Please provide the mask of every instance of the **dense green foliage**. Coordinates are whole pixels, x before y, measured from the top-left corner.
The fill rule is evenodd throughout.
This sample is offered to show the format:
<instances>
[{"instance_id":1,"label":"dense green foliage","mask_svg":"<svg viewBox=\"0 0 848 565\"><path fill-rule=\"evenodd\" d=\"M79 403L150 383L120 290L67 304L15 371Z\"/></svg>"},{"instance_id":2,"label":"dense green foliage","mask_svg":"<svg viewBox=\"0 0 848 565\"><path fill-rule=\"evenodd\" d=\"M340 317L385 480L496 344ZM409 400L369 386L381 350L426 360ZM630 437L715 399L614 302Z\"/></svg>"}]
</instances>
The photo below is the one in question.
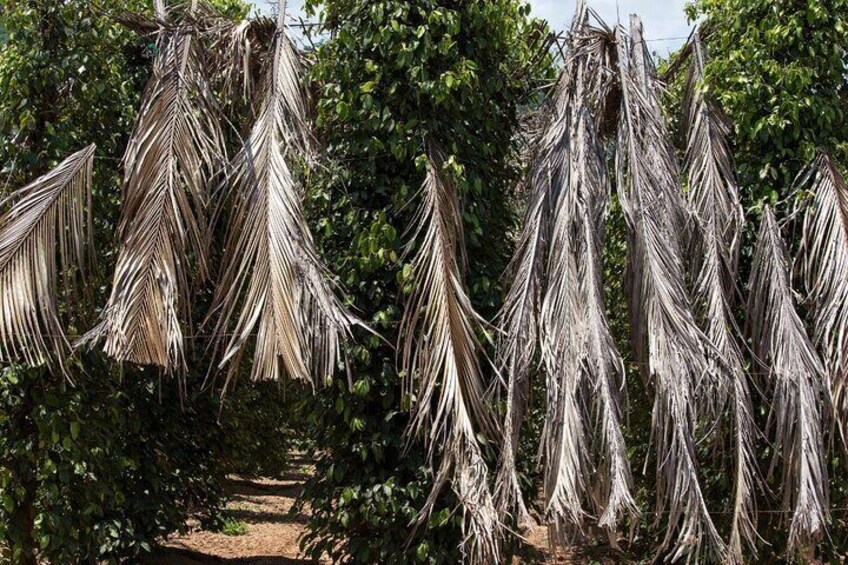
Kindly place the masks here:
<instances>
[{"instance_id":1,"label":"dense green foliage","mask_svg":"<svg viewBox=\"0 0 848 565\"><path fill-rule=\"evenodd\" d=\"M404 287L411 270L404 254L423 176L424 138L433 136L463 168L461 183L470 264L468 282L475 305L487 316L492 316L500 303L501 277L511 250L507 236L515 221L510 195L518 175L514 143L519 105L528 99L545 74L532 62L539 51L539 33L528 19L529 8L514 0L488 2L431 0L423 2L330 0L309 2L313 10L322 7L333 37L319 47L312 75L318 91L318 127L327 146L328 170L315 176L312 183L313 205L319 239L331 270L339 274L356 307L390 343L396 341ZM306 416L319 432L316 443L322 447L317 476L306 492L313 512L306 544L315 557L325 550L333 559L384 563L457 562L461 535L451 496L444 496L432 518L420 527L409 546L411 526L430 491L432 476L423 446L404 437L410 398L403 398L392 346L367 335L352 355L352 389L341 381L304 405Z\"/></svg>"},{"instance_id":2,"label":"dense green foliage","mask_svg":"<svg viewBox=\"0 0 848 565\"><path fill-rule=\"evenodd\" d=\"M0 539L5 539L11 548L13 561L22 557L16 553L26 550L28 532L24 531L30 519L34 522L38 558L55 563L116 561L149 551L160 537L182 528L190 514L200 510L211 525L223 500L221 476L226 437L222 428L214 424L219 410L214 398L207 395L192 402L190 410L182 412L176 390L166 387L160 392L155 374L134 373L123 384L115 375L107 379L109 368L91 365L90 370L98 369L99 378L82 378L75 388L44 373L7 370L0 381L0 488ZM33 472L37 492L34 506L29 502L25 478Z\"/></svg>"},{"instance_id":3,"label":"dense green foliage","mask_svg":"<svg viewBox=\"0 0 848 565\"><path fill-rule=\"evenodd\" d=\"M844 0L811 0L806 2L761 0L698 0L689 7L691 17L703 16L711 59L707 70L708 86L735 126L735 155L742 195L750 206L764 197L774 202L783 197L796 176L821 147L831 151L837 160L848 164L848 72L846 68L846 51L848 44L848 3Z\"/></svg>"},{"instance_id":4,"label":"dense green foliage","mask_svg":"<svg viewBox=\"0 0 848 565\"><path fill-rule=\"evenodd\" d=\"M289 408L282 391L274 384L240 388L221 401L217 395L199 392L182 405L176 387L160 387L156 372L132 371L120 377L95 357L86 357L86 373L74 387L42 372L8 369L0 379L0 538L14 551L21 551L28 544L23 526L30 520L35 524L35 542L39 557L54 563L117 561L147 552L164 536L183 529L189 517L200 518L205 527L216 527L221 519L220 511L224 500L223 479L228 473L276 476L286 466L291 434L283 416ZM34 505L27 500L26 477L32 473L36 492ZM199 390L201 382L191 382L192 389Z\"/></svg>"}]
</instances>

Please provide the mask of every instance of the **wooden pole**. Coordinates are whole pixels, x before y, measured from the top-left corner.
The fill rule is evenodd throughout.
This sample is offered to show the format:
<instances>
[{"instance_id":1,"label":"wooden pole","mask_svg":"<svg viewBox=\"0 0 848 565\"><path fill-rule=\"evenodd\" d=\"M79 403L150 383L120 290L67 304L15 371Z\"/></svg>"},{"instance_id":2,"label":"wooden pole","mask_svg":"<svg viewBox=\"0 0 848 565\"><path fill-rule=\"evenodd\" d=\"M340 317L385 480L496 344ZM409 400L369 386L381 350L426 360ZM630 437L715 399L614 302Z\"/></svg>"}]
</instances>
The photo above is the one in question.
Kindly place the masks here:
<instances>
[{"instance_id":1,"label":"wooden pole","mask_svg":"<svg viewBox=\"0 0 848 565\"><path fill-rule=\"evenodd\" d=\"M278 26L278 30L283 31L285 28L285 20L287 4L287 0L279 0Z\"/></svg>"}]
</instances>

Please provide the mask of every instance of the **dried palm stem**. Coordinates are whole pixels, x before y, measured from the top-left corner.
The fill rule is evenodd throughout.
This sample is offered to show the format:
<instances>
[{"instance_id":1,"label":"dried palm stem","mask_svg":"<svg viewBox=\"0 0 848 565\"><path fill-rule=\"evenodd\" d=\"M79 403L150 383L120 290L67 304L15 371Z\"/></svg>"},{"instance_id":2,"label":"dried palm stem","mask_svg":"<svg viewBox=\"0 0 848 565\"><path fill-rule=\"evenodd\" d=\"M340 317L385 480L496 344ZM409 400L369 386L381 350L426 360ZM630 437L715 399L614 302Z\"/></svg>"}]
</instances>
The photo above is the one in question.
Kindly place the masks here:
<instances>
[{"instance_id":1,"label":"dried palm stem","mask_svg":"<svg viewBox=\"0 0 848 565\"><path fill-rule=\"evenodd\" d=\"M57 362L63 368L63 358L72 351L61 322L58 301L60 279L66 296L70 296L73 282L78 279L77 272L84 280L88 253L92 246L91 205L92 170L95 147L92 145L70 156L50 172L12 194L0 206L10 204L10 208L0 219L0 361L4 363L22 362L31 367Z\"/></svg>"},{"instance_id":2,"label":"dried palm stem","mask_svg":"<svg viewBox=\"0 0 848 565\"><path fill-rule=\"evenodd\" d=\"M623 94L616 159L618 190L630 231L628 274L634 350L648 380L654 386L656 398L653 417L653 434L657 443L658 520L667 515L666 535L660 547L673 561L684 557L689 562L725 560L726 549L709 514L699 480L694 434L699 415L696 391L711 371L709 339L697 327L685 282L681 235L687 215L682 199L678 168L658 103L654 74L642 37L641 21L631 15L631 38L620 27L618 34L620 77Z\"/></svg>"},{"instance_id":3,"label":"dried palm stem","mask_svg":"<svg viewBox=\"0 0 848 565\"><path fill-rule=\"evenodd\" d=\"M825 370L796 310L789 274L789 259L778 225L770 208L765 207L754 257L748 306L749 325L755 352L767 371L774 392L769 421L775 424L775 455L773 466L782 458L783 510L792 516L787 549L800 555L824 536L829 518L828 497L828 480L822 433L823 400L827 395L824 385Z\"/></svg>"},{"instance_id":4,"label":"dried palm stem","mask_svg":"<svg viewBox=\"0 0 848 565\"><path fill-rule=\"evenodd\" d=\"M330 378L340 360L342 343L350 336L351 325L357 322L336 296L318 254L303 212L303 191L294 170L314 152L307 112L307 95L302 86L299 59L282 25L284 10L281 5L280 25L275 41L273 63L269 70L259 116L250 135L233 161L227 181L235 196L224 257L223 274L215 296L214 309L222 311L216 328L217 340L227 345L220 366L240 359L252 337L256 334L251 377L257 380L277 380L282 374L315 384ZM227 382L235 375L239 362L233 362Z\"/></svg>"},{"instance_id":5,"label":"dried palm stem","mask_svg":"<svg viewBox=\"0 0 848 565\"><path fill-rule=\"evenodd\" d=\"M718 417L729 402L733 425L734 481L734 506L728 556L734 563L743 563L746 549L756 556L756 507L754 495L757 478L753 408L742 354L737 341L739 331L732 313L739 245L744 217L733 172L732 160L727 140L731 128L724 115L705 95L702 88L706 55L697 30L689 41L690 68L684 96L684 127L687 133L687 143L684 167L689 183L689 203L697 219L693 240L693 268L696 278L695 293L700 321L722 361L715 366L720 378L714 382L716 389L708 393L709 400L714 403L711 411Z\"/></svg>"},{"instance_id":6,"label":"dried palm stem","mask_svg":"<svg viewBox=\"0 0 848 565\"><path fill-rule=\"evenodd\" d=\"M493 439L498 437L498 427L487 403L486 387L480 362L481 345L476 334L480 319L474 310L463 284L465 259L461 204L451 173L445 170L445 156L435 144L429 143L426 179L422 189L423 199L418 215L416 236L419 246L413 262L413 286L400 327L400 346L406 393L414 402L409 434L416 436L424 435L431 457L441 449L441 462L433 489L420 517L422 521L427 519L440 492L449 479L464 511L464 551L470 564L499 563L500 524L488 483L488 471L476 434Z\"/></svg>"},{"instance_id":7,"label":"dried palm stem","mask_svg":"<svg viewBox=\"0 0 848 565\"><path fill-rule=\"evenodd\" d=\"M105 338L105 352L117 360L143 365L157 365L170 372L184 367L183 321L189 319L188 282L194 277L204 279L207 273L206 257L209 236L206 216L210 178L219 170L224 150L217 114L205 76L200 40L190 17L196 5L193 1L188 7L188 17L177 25L169 23L181 6L157 10L160 31L157 43L159 51L125 158L124 202L119 231L121 243L110 299L104 310L102 322L83 341Z\"/></svg>"},{"instance_id":8,"label":"dried palm stem","mask_svg":"<svg viewBox=\"0 0 848 565\"><path fill-rule=\"evenodd\" d=\"M822 353L829 380L830 390L833 399L834 421L844 445L848 450L848 184L828 155L822 154L815 161L800 181L800 186L807 188L811 194L811 204L804 218L802 245L800 255L805 284L814 314L814 342Z\"/></svg>"}]
</instances>

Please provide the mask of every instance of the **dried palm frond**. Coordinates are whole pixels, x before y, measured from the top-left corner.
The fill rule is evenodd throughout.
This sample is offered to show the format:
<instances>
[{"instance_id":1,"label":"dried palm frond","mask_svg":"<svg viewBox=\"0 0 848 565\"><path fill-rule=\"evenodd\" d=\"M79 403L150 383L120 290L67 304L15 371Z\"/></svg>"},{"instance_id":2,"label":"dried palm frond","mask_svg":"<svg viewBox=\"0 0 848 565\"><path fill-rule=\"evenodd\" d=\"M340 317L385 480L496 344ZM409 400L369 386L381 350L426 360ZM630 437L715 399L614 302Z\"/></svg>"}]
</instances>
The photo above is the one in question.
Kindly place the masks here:
<instances>
[{"instance_id":1,"label":"dried palm frond","mask_svg":"<svg viewBox=\"0 0 848 565\"><path fill-rule=\"evenodd\" d=\"M499 428L487 403L486 387L479 358L482 348L476 334L480 320L473 308L463 284L465 258L461 203L451 173L445 170L445 154L431 141L428 147L428 161L415 237L419 244L413 263L413 286L400 327L400 343L406 395L414 401L409 433L415 436L424 435L431 457L441 447L441 462L434 486L420 519L427 519L442 488L452 477L452 487L464 509L465 552L470 563L483 564L499 562L500 524L488 483L488 470L476 435L480 434L491 439L497 438Z\"/></svg>"},{"instance_id":2,"label":"dried palm frond","mask_svg":"<svg viewBox=\"0 0 848 565\"><path fill-rule=\"evenodd\" d=\"M752 403L742 353L737 342L739 332L732 313L732 306L739 245L744 217L733 172L732 161L727 140L730 130L727 120L702 91L706 55L697 30L689 41L690 68L684 96L684 128L688 135L684 167L689 183L689 201L697 219L693 240L693 270L696 275L695 294L701 321L721 360L716 366L720 378L715 381L716 390L708 393L709 400L715 402L711 410L717 417L729 401L733 422L734 482L734 508L728 555L734 562L742 563L746 548L756 555L756 510L754 491L756 479L755 428Z\"/></svg>"},{"instance_id":3,"label":"dried palm frond","mask_svg":"<svg viewBox=\"0 0 848 565\"><path fill-rule=\"evenodd\" d=\"M207 0L179 0L166 7L164 2L156 0L153 17L123 9L110 14L111 18L127 28L147 38L155 39L164 32L181 28L186 29L190 26L197 37L202 37L205 43L203 53L207 80L219 94L224 107L219 110L232 110L232 106L240 102L250 102L261 97L252 94L260 88L263 72L274 49L267 48L273 43L277 27L275 20L262 16L237 21L226 15Z\"/></svg>"},{"instance_id":4,"label":"dried palm frond","mask_svg":"<svg viewBox=\"0 0 848 565\"><path fill-rule=\"evenodd\" d=\"M272 66L275 53L277 23L270 18L261 16L236 22L221 17L216 25L205 33L211 37L210 46L207 53L211 60L210 67L211 82L219 87L220 97L224 104L230 106L254 102L262 102L264 98L261 93L267 73L263 71ZM260 108L254 108L253 118Z\"/></svg>"},{"instance_id":5,"label":"dried palm frond","mask_svg":"<svg viewBox=\"0 0 848 565\"><path fill-rule=\"evenodd\" d=\"M684 95L684 116L683 125L687 135L687 142L684 166L689 182L689 200L693 211L700 221L697 225L706 226L715 222L715 228L727 265L722 274L722 286L729 292L733 289L744 217L734 176L732 158L728 142L732 126L720 109L704 94L703 87L706 57L697 29L690 40L691 57L689 73ZM705 228L702 234L696 230L696 244L702 246L709 237ZM697 263L693 270L699 270Z\"/></svg>"},{"instance_id":6,"label":"dried palm frond","mask_svg":"<svg viewBox=\"0 0 848 565\"><path fill-rule=\"evenodd\" d=\"M804 218L802 245L800 255L805 284L814 313L814 341L823 353L833 400L834 420L844 444L848 449L848 185L828 155L824 154L817 158L807 172L801 179L800 186L805 187L812 193L811 205Z\"/></svg>"},{"instance_id":7,"label":"dried palm frond","mask_svg":"<svg viewBox=\"0 0 848 565\"><path fill-rule=\"evenodd\" d=\"M157 44L159 52L125 156L124 202L119 230L121 244L110 299L104 310L102 323L85 337L84 342L105 338L105 352L116 360L145 365L157 365L170 372L185 366L182 321L189 318L188 291L192 264L196 264L197 278L205 279L208 238L207 212L209 179L219 170L224 150L216 111L204 73L202 47L194 27L190 22L193 1L189 7L188 23L168 25L179 6L156 13L162 26Z\"/></svg>"},{"instance_id":8,"label":"dried palm frond","mask_svg":"<svg viewBox=\"0 0 848 565\"><path fill-rule=\"evenodd\" d=\"M654 72L642 38L641 21L631 15L631 38L620 27L618 34L620 77L623 94L616 159L618 192L630 231L628 257L631 321L634 350L648 381L653 384L656 398L653 417L653 435L657 442L658 518L668 516L668 524L661 548L673 560L685 557L689 562L725 560L726 549L709 514L699 480L694 435L699 416L696 393L703 378L711 373L710 355L712 350L709 340L697 327L685 282L681 235L688 215L683 202L678 168L658 103Z\"/></svg>"},{"instance_id":9,"label":"dried palm frond","mask_svg":"<svg viewBox=\"0 0 848 565\"><path fill-rule=\"evenodd\" d=\"M0 219L0 361L5 363L22 362L33 367L56 361L62 366L62 358L72 350L65 336L58 307L59 279L63 281L64 293L69 296L77 271L84 278L88 250L92 247L91 208L92 167L95 149L93 145L72 155L47 174L14 193L0 205L11 204L10 208Z\"/></svg>"},{"instance_id":10,"label":"dried palm frond","mask_svg":"<svg viewBox=\"0 0 848 565\"><path fill-rule=\"evenodd\" d=\"M788 551L800 553L813 545L825 535L829 518L828 479L822 433L823 398L828 397L824 386L825 370L797 312L789 276L789 259L778 225L770 208L766 206L753 261L748 307L749 325L755 352L767 371L773 391L773 400L769 420L775 424L775 464L782 458L783 510L792 515L788 543Z\"/></svg>"},{"instance_id":11,"label":"dried palm frond","mask_svg":"<svg viewBox=\"0 0 848 565\"><path fill-rule=\"evenodd\" d=\"M623 364L610 333L603 302L601 250L604 230L603 226L610 188L603 152L597 138L593 116L582 102L581 84L578 79L574 99L568 104L569 118L565 127L567 147L551 160L551 178L561 189L553 221L541 318L542 357L545 362L549 392L549 414L545 429L547 517L558 543L565 545L582 526L585 505L592 496L595 454L605 462L605 472L598 483L604 499L596 496L599 509L604 513L601 524L612 530L623 511L637 512L631 494L630 472L619 424L619 388L614 382L623 379ZM595 435L596 450L591 449L592 430L584 406L593 406L599 430ZM588 389L599 394L588 396Z\"/></svg>"},{"instance_id":12,"label":"dried palm frond","mask_svg":"<svg viewBox=\"0 0 848 565\"><path fill-rule=\"evenodd\" d=\"M331 376L340 358L342 343L349 337L351 325L357 322L335 295L320 260L303 213L303 191L293 169L314 152L307 112L306 94L303 89L297 55L282 26L284 9L280 9L280 28L275 40L273 62L269 70L259 116L251 134L234 160L227 181L235 196L224 257L223 276L216 293L213 309L222 311L216 329L219 342L227 343L221 366L240 358L252 336L256 334L252 373L255 380L277 380L282 374L316 384ZM235 361L229 374L232 379L239 364Z\"/></svg>"},{"instance_id":13,"label":"dried palm frond","mask_svg":"<svg viewBox=\"0 0 848 565\"><path fill-rule=\"evenodd\" d=\"M538 343L539 317L543 287L543 274L549 228L551 197L549 186L540 183L534 185L536 190L532 195L524 220L524 226L513 263L513 281L502 308L499 321L503 331L498 344L498 365L507 377L506 412L504 420L500 462L496 478L496 497L499 514L503 517L515 513L516 520L520 527L529 529L533 521L528 511L521 492L516 465L518 443L529 400L530 374Z\"/></svg>"},{"instance_id":14,"label":"dried palm frond","mask_svg":"<svg viewBox=\"0 0 848 565\"><path fill-rule=\"evenodd\" d=\"M614 381L623 376L623 365L610 333L603 304L600 249L603 241L603 224L610 191L603 152L596 132L598 120L587 104L603 107L611 89L610 82L608 29L590 27L585 2L579 2L567 43L566 65L559 79L547 123L525 183L533 194L514 266L515 278L501 315L505 336L499 345L499 359L509 378L506 431L498 479L499 509L505 514L516 510L520 524L526 512L518 486L513 452L527 400L515 391L525 392L538 340L542 341L541 350L547 376L548 410L543 437L545 472L546 517L554 543L565 544L582 528L590 499L602 515L599 523L612 531L623 511L637 512L632 497L630 471L620 427L620 388ZM596 480L588 479L597 466L603 471ZM596 424L593 429L587 407L591 407Z\"/></svg>"},{"instance_id":15,"label":"dried palm frond","mask_svg":"<svg viewBox=\"0 0 848 565\"><path fill-rule=\"evenodd\" d=\"M540 318L541 350L547 376L548 408L543 436L545 513L554 542L565 545L581 530L585 514L583 509L588 490L588 478L591 474L591 461L588 455L588 441L581 397L580 353L582 342L578 314L581 304L577 242L572 235L573 224L578 212L580 183L597 181L598 170L586 170L593 162L585 163L585 155L575 154L583 140L576 137L577 125L572 123L574 102L573 98L565 104L565 114L558 116L559 126L551 130L564 135L553 144L559 151L549 153L545 173L558 196L551 220L551 231L546 269L546 285ZM593 178L583 178L591 174Z\"/></svg>"},{"instance_id":16,"label":"dried palm frond","mask_svg":"<svg viewBox=\"0 0 848 565\"><path fill-rule=\"evenodd\" d=\"M610 329L604 305L602 268L603 224L606 200L603 206L591 206L583 219L584 239L586 249L584 273L581 277L585 302L584 314L586 339L581 367L591 388L593 418L595 430L593 434L593 451L599 460L596 466L600 471L592 488L596 507L599 512L598 525L611 532L615 530L620 519L625 513L635 520L639 513L633 495L633 481L623 433L621 427L623 398L625 389L625 369Z\"/></svg>"}]
</instances>

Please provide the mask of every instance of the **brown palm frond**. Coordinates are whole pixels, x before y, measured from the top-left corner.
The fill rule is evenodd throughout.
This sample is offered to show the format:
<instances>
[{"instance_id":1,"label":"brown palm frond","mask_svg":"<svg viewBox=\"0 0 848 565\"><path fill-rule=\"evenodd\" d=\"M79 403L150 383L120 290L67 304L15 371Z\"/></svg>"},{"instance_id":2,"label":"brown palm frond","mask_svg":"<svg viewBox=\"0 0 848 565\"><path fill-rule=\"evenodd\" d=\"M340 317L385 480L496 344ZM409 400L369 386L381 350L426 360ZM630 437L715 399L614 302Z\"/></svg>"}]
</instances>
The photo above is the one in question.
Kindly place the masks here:
<instances>
[{"instance_id":1,"label":"brown palm frond","mask_svg":"<svg viewBox=\"0 0 848 565\"><path fill-rule=\"evenodd\" d=\"M211 39L207 53L210 57L211 75L212 84L220 85L220 97L223 103L231 105L244 101L261 103L265 97L261 94L268 72L265 70L272 66L275 53L277 27L276 22L269 18L261 16L236 22L224 19L207 33Z\"/></svg>"},{"instance_id":2,"label":"brown palm frond","mask_svg":"<svg viewBox=\"0 0 848 565\"><path fill-rule=\"evenodd\" d=\"M551 198L550 187L542 183L536 183L525 215L522 233L513 263L513 281L499 316L499 324L503 331L498 342L498 365L507 378L506 405L499 467L496 478L496 499L499 512L502 517L515 513L516 520L520 527L529 528L533 522L522 496L516 465L518 443L529 400L530 373L538 345L539 319L543 287L544 266L549 229Z\"/></svg>"},{"instance_id":3,"label":"brown palm frond","mask_svg":"<svg viewBox=\"0 0 848 565\"><path fill-rule=\"evenodd\" d=\"M691 207L703 227L714 221L728 268L722 275L722 283L729 293L733 287L744 216L733 171L733 163L728 141L732 126L720 109L704 94L703 87L706 57L697 29L690 40L691 50L690 68L684 95L684 129L687 134L687 142L684 167L689 183L689 199ZM696 244L701 245L710 235L696 231ZM693 270L699 270L697 263Z\"/></svg>"},{"instance_id":4,"label":"brown palm frond","mask_svg":"<svg viewBox=\"0 0 848 565\"><path fill-rule=\"evenodd\" d=\"M306 94L302 86L299 61L293 46L285 34L281 24L275 41L273 63L269 70L259 116L251 134L234 160L227 181L236 198L230 221L222 277L215 297L213 309L222 311L216 329L218 342L227 343L221 366L240 358L252 336L256 335L252 373L255 380L277 380L283 375L317 384L332 376L341 356L341 346L349 337L352 324L358 323L336 296L318 256L313 239L303 213L303 190L294 171L300 161L311 156L313 145L307 113ZM239 362L233 362L230 378L234 376Z\"/></svg>"},{"instance_id":5,"label":"brown palm frond","mask_svg":"<svg viewBox=\"0 0 848 565\"><path fill-rule=\"evenodd\" d=\"M137 33L143 37L155 37L161 28L161 24L157 20L146 15L124 10L109 15L112 19L126 28Z\"/></svg>"},{"instance_id":6,"label":"brown palm frond","mask_svg":"<svg viewBox=\"0 0 848 565\"><path fill-rule=\"evenodd\" d=\"M545 270L546 284L540 317L541 351L547 378L548 408L543 436L545 512L549 528L556 543L565 545L581 530L585 515L584 507L588 491L588 478L591 474L591 460L588 454L588 440L581 395L582 380L579 370L582 337L575 323L579 324L580 294L578 243L572 235L573 224L578 212L580 183L597 181L598 170L586 171L594 162L586 163L584 155L575 154L583 140L576 137L577 126L571 122L574 117L574 94L564 104L551 133L561 135L550 144L555 150L546 155L543 172L557 198L551 221L550 241Z\"/></svg>"},{"instance_id":7,"label":"brown palm frond","mask_svg":"<svg viewBox=\"0 0 848 565\"><path fill-rule=\"evenodd\" d=\"M514 266L515 278L501 315L504 336L499 345L499 359L509 379L506 431L498 479L499 507L504 514L516 510L520 522L525 509L518 486L513 452L527 400L517 393L527 389L532 361L539 341L547 377L548 410L543 437L545 479L546 517L554 543L564 545L582 529L590 499L601 514L600 524L612 531L623 511L637 512L631 493L632 482L619 422L621 387L613 382L623 375L623 366L610 332L603 305L600 249L603 239L603 226L610 189L603 153L597 133L597 114L590 111L588 105L602 106L611 89L608 77L614 75L607 67L611 60L609 35L605 27L591 27L586 2L579 2L567 43L566 64L559 79L535 157L525 181L533 193ZM588 479L598 467L603 471L595 479ZM597 424L592 427L589 406Z\"/></svg>"},{"instance_id":8,"label":"brown palm frond","mask_svg":"<svg viewBox=\"0 0 848 565\"><path fill-rule=\"evenodd\" d=\"M581 368L586 375L591 391L594 428L593 439L594 445L593 450L599 461L596 466L600 471L593 487L593 499L599 512L598 525L611 532L615 530L621 517L626 513L634 520L640 515L633 494L633 480L621 423L625 388L625 368L610 328L604 305L602 249L603 243L603 224L606 199L603 206L592 206L583 219L584 241L586 248L584 273L581 277L585 302L584 314L586 339Z\"/></svg>"},{"instance_id":9,"label":"brown palm frond","mask_svg":"<svg viewBox=\"0 0 848 565\"><path fill-rule=\"evenodd\" d=\"M580 531L587 503L592 496L592 477L595 463L591 442L592 430L584 406L593 406L598 428L595 439L598 456L612 474L601 477L598 491L606 491L606 500L598 500L604 526L613 529L623 510L636 511L630 492L630 474L619 426L619 387L613 383L623 377L623 364L610 333L603 302L601 249L606 206L611 192L603 153L595 131L595 123L591 113L580 101L582 97L580 81L577 81L574 100L566 106L569 112L565 141L568 145L553 159L549 175L561 190L553 220L541 322L542 356L545 362L549 392L549 412L545 430L547 516L558 542L565 546L573 536L572 530ZM587 398L587 389L599 393Z\"/></svg>"},{"instance_id":10,"label":"brown palm frond","mask_svg":"<svg viewBox=\"0 0 848 565\"><path fill-rule=\"evenodd\" d=\"M709 339L698 329L685 283L682 240L687 214L683 200L678 168L658 103L656 79L642 36L641 21L631 15L631 38L620 27L618 34L620 78L623 92L616 160L618 192L630 231L628 266L632 335L637 361L643 364L643 372L655 391L653 434L657 444L657 473L658 517L668 516L666 535L660 547L673 560L684 557L691 562L725 560L726 549L709 514L699 480L694 435L699 416L697 391L703 384L701 380L712 372L709 356L713 351Z\"/></svg>"},{"instance_id":11,"label":"brown palm frond","mask_svg":"<svg viewBox=\"0 0 848 565\"><path fill-rule=\"evenodd\" d=\"M799 186L806 187L812 195L810 206L804 218L802 243L800 255L805 284L814 315L814 342L820 348L827 371L833 402L834 420L844 445L848 449L848 184L828 155L822 154L813 163L805 175L801 178Z\"/></svg>"},{"instance_id":12,"label":"brown palm frond","mask_svg":"<svg viewBox=\"0 0 848 565\"><path fill-rule=\"evenodd\" d=\"M209 236L206 217L210 179L220 168L224 152L220 128L203 67L202 47L194 27L189 23L183 25L163 26L158 41L159 52L147 87L137 123L125 154L124 202L119 231L121 242L111 296L104 310L102 323L85 337L83 342L104 338L106 353L117 360L144 365L157 365L169 372L184 366L183 320L189 319L188 293L192 262L196 267L196 277L203 280L207 273L206 255ZM160 21L169 21L174 7L159 15Z\"/></svg>"},{"instance_id":13,"label":"brown palm frond","mask_svg":"<svg viewBox=\"0 0 848 565\"><path fill-rule=\"evenodd\" d=\"M582 203L582 250L580 254L582 261L580 280L582 289L578 304L582 305L582 312L578 312L577 321L581 322L584 343L581 355L581 369L591 389L593 418L595 430L593 436L594 448L600 472L593 488L593 498L600 513L598 525L614 532L620 518L627 513L634 521L639 514L632 492L633 482L621 422L626 387L624 364L611 331L604 302L603 262L602 255L608 206L611 196L611 184L606 169L606 160L602 144L593 129L589 109L583 104L579 118L576 138L583 140L580 152L575 152L584 168L581 178L579 197Z\"/></svg>"},{"instance_id":14,"label":"brown palm frond","mask_svg":"<svg viewBox=\"0 0 848 565\"><path fill-rule=\"evenodd\" d=\"M766 206L753 261L748 307L749 325L755 352L768 374L774 392L769 421L775 424L775 465L782 458L783 510L792 516L787 549L800 554L825 536L829 518L828 481L822 430L823 403L828 396L824 386L825 370L796 310L794 296L790 281L788 254L776 220L770 208Z\"/></svg>"},{"instance_id":15,"label":"brown palm frond","mask_svg":"<svg viewBox=\"0 0 848 565\"><path fill-rule=\"evenodd\" d=\"M721 361L715 367L719 374L715 390L707 394L709 402L715 402L710 411L719 417L723 407L729 403L733 421L734 482L734 508L729 547L729 558L736 563L743 562L746 549L756 556L756 507L754 495L757 476L753 407L742 354L737 341L739 333L732 311L739 246L744 217L734 176L728 141L730 126L725 117L704 94L702 87L706 55L697 29L688 42L690 66L684 97L684 127L687 134L687 143L684 169L689 181L689 202L697 220L693 234L693 270L696 275L695 293L701 322Z\"/></svg>"},{"instance_id":16,"label":"brown palm frond","mask_svg":"<svg viewBox=\"0 0 848 565\"><path fill-rule=\"evenodd\" d=\"M7 363L20 362L32 367L58 362L62 367L63 358L72 351L61 322L58 301L60 279L63 283L65 295L69 297L77 271L84 280L88 253L92 247L91 206L92 167L95 149L93 145L72 155L47 174L14 193L0 205L11 204L10 208L0 219L0 351L0 361Z\"/></svg>"},{"instance_id":17,"label":"brown palm frond","mask_svg":"<svg viewBox=\"0 0 848 565\"><path fill-rule=\"evenodd\" d=\"M431 141L428 146L428 161L415 237L419 244L413 263L413 286L400 327L400 346L405 383L405 395L414 401L409 433L415 436L424 435L431 457L441 447L441 463L434 487L420 518L426 521L442 488L452 477L452 486L464 510L465 552L470 563L483 564L499 562L500 524L488 483L488 470L476 435L496 439L499 432L497 423L487 403L486 386L479 357L482 348L477 336L480 319L474 310L463 283L465 258L461 203L451 173L445 170L445 154Z\"/></svg>"}]
</instances>

